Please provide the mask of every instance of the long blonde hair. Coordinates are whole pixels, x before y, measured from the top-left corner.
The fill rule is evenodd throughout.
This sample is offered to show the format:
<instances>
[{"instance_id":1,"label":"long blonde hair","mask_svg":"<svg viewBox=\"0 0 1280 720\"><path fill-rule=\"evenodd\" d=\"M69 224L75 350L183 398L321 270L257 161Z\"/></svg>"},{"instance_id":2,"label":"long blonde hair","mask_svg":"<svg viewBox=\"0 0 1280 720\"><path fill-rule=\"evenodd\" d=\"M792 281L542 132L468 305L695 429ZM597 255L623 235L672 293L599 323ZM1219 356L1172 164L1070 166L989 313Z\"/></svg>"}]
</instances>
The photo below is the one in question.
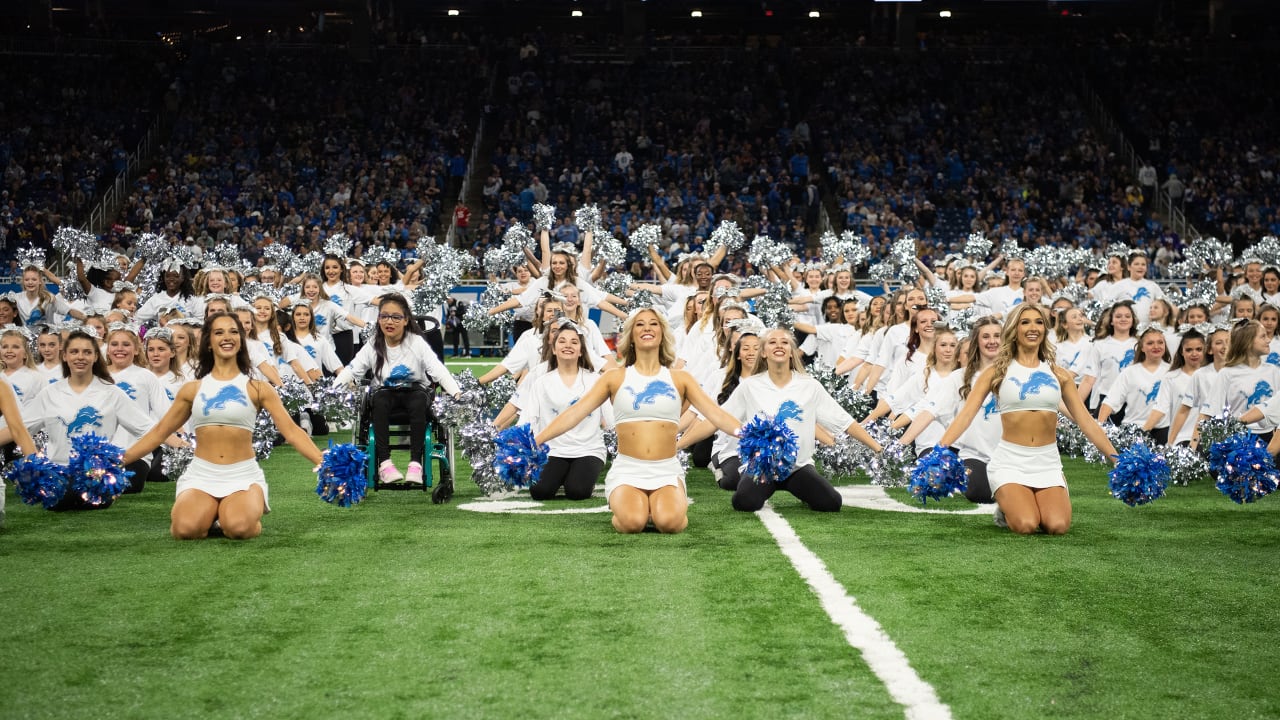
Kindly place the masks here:
<instances>
[{"instance_id":1,"label":"long blonde hair","mask_svg":"<svg viewBox=\"0 0 1280 720\"><path fill-rule=\"evenodd\" d=\"M1017 347L1017 329L1022 316L1031 310L1037 313L1044 322L1044 329L1037 352L1037 359L1054 367L1056 359L1054 347L1049 342L1049 310L1037 304L1023 303L1015 308L1007 317L1001 332L1001 347L993 365L994 369L991 388L992 392L997 392L1007 372L1008 368L1013 362Z\"/></svg>"},{"instance_id":2,"label":"long blonde hair","mask_svg":"<svg viewBox=\"0 0 1280 720\"><path fill-rule=\"evenodd\" d=\"M658 320L662 333L662 340L659 348L658 359L660 364L664 367L670 367L675 361L675 339L669 324L664 315L651 308L644 308L631 313L624 323L616 344L618 356L623 359L624 366L633 366L636 361L636 351L633 344L632 335L637 318L644 313L650 313Z\"/></svg>"}]
</instances>

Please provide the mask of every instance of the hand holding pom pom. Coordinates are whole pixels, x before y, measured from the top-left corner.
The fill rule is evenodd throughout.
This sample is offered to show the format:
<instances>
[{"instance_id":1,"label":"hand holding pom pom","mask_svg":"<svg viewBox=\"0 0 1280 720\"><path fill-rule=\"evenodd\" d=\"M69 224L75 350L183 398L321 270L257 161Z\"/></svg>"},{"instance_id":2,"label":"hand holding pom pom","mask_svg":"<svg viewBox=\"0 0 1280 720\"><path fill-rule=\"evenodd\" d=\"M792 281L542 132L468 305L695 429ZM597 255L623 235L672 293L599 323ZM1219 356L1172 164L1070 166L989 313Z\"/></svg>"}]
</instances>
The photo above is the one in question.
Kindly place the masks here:
<instances>
[{"instance_id":1,"label":"hand holding pom pom","mask_svg":"<svg viewBox=\"0 0 1280 720\"><path fill-rule=\"evenodd\" d=\"M1154 454L1145 445L1135 443L1119 455L1116 466L1110 473L1110 489L1113 496L1131 506L1146 504L1163 496L1170 474L1169 466L1162 455Z\"/></svg>"},{"instance_id":2,"label":"hand holding pom pom","mask_svg":"<svg viewBox=\"0 0 1280 720\"><path fill-rule=\"evenodd\" d=\"M331 440L318 472L318 483L315 492L327 503L335 503L342 507L349 507L363 500L367 491L366 467L367 455L355 445L351 444L334 445Z\"/></svg>"},{"instance_id":3,"label":"hand holding pom pom","mask_svg":"<svg viewBox=\"0 0 1280 720\"><path fill-rule=\"evenodd\" d=\"M947 447L935 446L932 451L919 459L911 473L909 487L911 494L925 504L929 498L938 500L966 490L967 486L967 472L961 460L953 450Z\"/></svg>"},{"instance_id":4,"label":"hand holding pom pom","mask_svg":"<svg viewBox=\"0 0 1280 720\"><path fill-rule=\"evenodd\" d=\"M546 444L538 445L530 426L526 423L501 431L495 439L496 454L494 464L499 476L507 486L522 488L535 484L539 479L542 467L546 463L549 453L549 448Z\"/></svg>"},{"instance_id":5,"label":"hand holding pom pom","mask_svg":"<svg viewBox=\"0 0 1280 720\"><path fill-rule=\"evenodd\" d=\"M104 437L91 432L74 438L67 470L69 481L68 492L81 498L87 506L98 508L108 506L130 486L129 478L134 474L123 467L123 449L111 443Z\"/></svg>"},{"instance_id":6,"label":"hand holding pom pom","mask_svg":"<svg viewBox=\"0 0 1280 720\"><path fill-rule=\"evenodd\" d=\"M67 489L67 482L64 468L43 455L33 454L14 461L4 472L5 480L15 485L18 495L23 502L29 505L41 504L45 509L51 509L63 498Z\"/></svg>"}]
</instances>

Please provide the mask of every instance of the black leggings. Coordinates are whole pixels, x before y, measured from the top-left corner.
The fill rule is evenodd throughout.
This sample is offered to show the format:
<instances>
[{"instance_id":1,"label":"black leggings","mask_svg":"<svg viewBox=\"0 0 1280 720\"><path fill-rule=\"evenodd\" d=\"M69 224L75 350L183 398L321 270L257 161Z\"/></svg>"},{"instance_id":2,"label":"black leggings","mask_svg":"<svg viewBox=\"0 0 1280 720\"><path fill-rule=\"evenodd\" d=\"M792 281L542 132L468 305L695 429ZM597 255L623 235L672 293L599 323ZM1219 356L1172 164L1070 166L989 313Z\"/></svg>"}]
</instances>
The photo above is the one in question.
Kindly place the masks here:
<instances>
[{"instance_id":1,"label":"black leggings","mask_svg":"<svg viewBox=\"0 0 1280 720\"><path fill-rule=\"evenodd\" d=\"M964 496L970 501L976 503L993 503L994 499L990 487L987 471L987 463L976 459L964 459L963 463L967 472L967 485Z\"/></svg>"},{"instance_id":2,"label":"black leggings","mask_svg":"<svg viewBox=\"0 0 1280 720\"><path fill-rule=\"evenodd\" d=\"M141 493L145 486L150 470L150 466L145 460L138 460L126 466L126 469L134 473L129 479L130 487L125 490L123 494L134 494Z\"/></svg>"},{"instance_id":3,"label":"black leggings","mask_svg":"<svg viewBox=\"0 0 1280 720\"><path fill-rule=\"evenodd\" d=\"M156 449L151 457L150 466L146 481L149 482L168 482L169 478L163 473L163 459L165 451L162 447Z\"/></svg>"},{"instance_id":4,"label":"black leggings","mask_svg":"<svg viewBox=\"0 0 1280 720\"><path fill-rule=\"evenodd\" d=\"M68 490L65 495L49 510L59 512L104 509L110 507L114 501L108 501L103 504L95 506L87 503L79 496ZM145 461L139 460L126 466L126 468L135 474L129 478L130 487L122 494L134 494L142 492L145 486L150 467Z\"/></svg>"},{"instance_id":5,"label":"black leggings","mask_svg":"<svg viewBox=\"0 0 1280 720\"><path fill-rule=\"evenodd\" d=\"M694 467L705 468L709 466L711 460L712 450L714 442L714 436L705 439L696 443L690 448L691 458L691 462Z\"/></svg>"},{"instance_id":6,"label":"black leggings","mask_svg":"<svg viewBox=\"0 0 1280 720\"><path fill-rule=\"evenodd\" d=\"M334 332L331 337L333 341L335 353L338 357L344 366L349 365L355 353L354 344L354 334L359 331L351 330Z\"/></svg>"},{"instance_id":7,"label":"black leggings","mask_svg":"<svg viewBox=\"0 0 1280 720\"><path fill-rule=\"evenodd\" d=\"M410 457L412 462L422 463L425 456L425 438L431 394L419 387L409 388L382 388L372 394L371 401L371 413L375 442L375 465L379 465L390 458L389 435L390 417L393 410L403 410L407 412L410 426Z\"/></svg>"},{"instance_id":8,"label":"black leggings","mask_svg":"<svg viewBox=\"0 0 1280 720\"><path fill-rule=\"evenodd\" d=\"M574 500L590 499L605 462L597 457L591 456L575 458L565 458L551 456L543 467L539 481L530 487L530 494L533 500L549 500L553 498L560 487L564 487L566 499Z\"/></svg>"},{"instance_id":9,"label":"black leggings","mask_svg":"<svg viewBox=\"0 0 1280 720\"><path fill-rule=\"evenodd\" d=\"M842 497L829 481L818 473L813 465L806 465L795 470L784 481L777 483L770 482L758 483L754 478L740 476L740 460L736 457L722 462L721 467L723 475L720 485L725 487L731 476L736 483L731 503L736 511L753 512L760 510L778 488L788 491L807 505L810 509L821 512L838 512L842 505Z\"/></svg>"}]
</instances>

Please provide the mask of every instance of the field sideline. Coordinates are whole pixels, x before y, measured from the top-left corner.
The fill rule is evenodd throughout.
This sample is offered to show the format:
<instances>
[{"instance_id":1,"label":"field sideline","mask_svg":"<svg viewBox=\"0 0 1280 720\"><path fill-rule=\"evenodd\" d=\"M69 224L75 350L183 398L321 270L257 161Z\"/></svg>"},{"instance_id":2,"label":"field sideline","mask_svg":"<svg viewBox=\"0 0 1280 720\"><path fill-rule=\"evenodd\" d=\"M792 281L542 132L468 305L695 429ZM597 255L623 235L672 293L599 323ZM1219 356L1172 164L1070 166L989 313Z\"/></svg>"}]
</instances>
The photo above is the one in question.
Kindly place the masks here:
<instances>
[{"instance_id":1,"label":"field sideline","mask_svg":"<svg viewBox=\"0 0 1280 720\"><path fill-rule=\"evenodd\" d=\"M945 514L921 513L901 489L887 493L848 479L846 508L837 515L817 515L782 493L758 517L734 512L706 470L690 473L690 530L681 536L619 536L612 531L601 499L530 506L509 499L504 507L532 513L474 512L494 508L459 467L458 496L438 507L423 493L383 491L347 510L317 500L308 464L289 448L279 448L265 464L273 509L258 540L177 543L166 536L172 486L156 485L102 513L57 514L21 505L10 488L8 528L0 532L0 599L7 610L0 652L8 677L0 688L0 718L336 717L621 718L693 717L1280 718L1280 697L1269 677L1279 661L1276 558L1280 551L1280 509L1275 498L1237 507L1208 484L1177 488L1149 507L1132 509L1106 496L1104 469L1068 460L1076 523L1066 537L1012 536L960 499L944 502ZM914 704L930 690L938 704ZM903 686L903 666L919 681Z\"/></svg>"}]
</instances>

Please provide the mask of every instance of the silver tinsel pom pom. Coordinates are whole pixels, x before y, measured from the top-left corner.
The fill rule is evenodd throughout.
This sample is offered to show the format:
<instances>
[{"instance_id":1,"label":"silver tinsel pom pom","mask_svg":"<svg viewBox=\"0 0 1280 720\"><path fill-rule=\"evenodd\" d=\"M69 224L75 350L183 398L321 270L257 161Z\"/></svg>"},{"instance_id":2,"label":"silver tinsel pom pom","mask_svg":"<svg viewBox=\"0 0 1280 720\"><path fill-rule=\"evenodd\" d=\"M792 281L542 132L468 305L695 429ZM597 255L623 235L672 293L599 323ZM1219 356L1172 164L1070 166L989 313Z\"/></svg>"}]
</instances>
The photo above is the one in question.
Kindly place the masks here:
<instances>
[{"instance_id":1,"label":"silver tinsel pom pom","mask_svg":"<svg viewBox=\"0 0 1280 720\"><path fill-rule=\"evenodd\" d=\"M620 297L624 295L630 287L635 279L629 273L615 272L607 275L599 282L598 287L603 291Z\"/></svg>"},{"instance_id":2,"label":"silver tinsel pom pom","mask_svg":"<svg viewBox=\"0 0 1280 720\"><path fill-rule=\"evenodd\" d=\"M662 238L662 231L660 226L656 224L650 223L641 226L629 235L628 239L628 243L631 248L641 252L647 254L649 247L659 245Z\"/></svg>"},{"instance_id":3,"label":"silver tinsel pom pom","mask_svg":"<svg viewBox=\"0 0 1280 720\"><path fill-rule=\"evenodd\" d=\"M1016 239L1012 238L1006 238L1002 241L999 253L1004 257L1005 261L1016 259L1022 259L1024 256L1024 251L1018 243Z\"/></svg>"},{"instance_id":4,"label":"silver tinsel pom pom","mask_svg":"<svg viewBox=\"0 0 1280 720\"><path fill-rule=\"evenodd\" d=\"M1199 450L1202 455L1207 458L1210 448L1215 444L1241 433L1249 432L1248 428L1238 420L1228 415L1224 409L1223 414L1205 420L1200 423Z\"/></svg>"},{"instance_id":5,"label":"silver tinsel pom pom","mask_svg":"<svg viewBox=\"0 0 1280 720\"><path fill-rule=\"evenodd\" d=\"M1280 267L1280 239L1273 235L1263 237L1254 245L1246 250L1246 254L1260 260L1264 265L1274 267Z\"/></svg>"},{"instance_id":6,"label":"silver tinsel pom pom","mask_svg":"<svg viewBox=\"0 0 1280 720\"><path fill-rule=\"evenodd\" d=\"M518 222L513 222L504 233L502 243L509 251L518 251L522 253L524 249L536 249L537 242L530 230Z\"/></svg>"},{"instance_id":7,"label":"silver tinsel pom pom","mask_svg":"<svg viewBox=\"0 0 1280 720\"><path fill-rule=\"evenodd\" d=\"M1060 248L1048 246L1041 246L1033 249L1025 254L1026 267L1028 276L1038 276L1050 279L1070 277L1072 266L1071 257Z\"/></svg>"},{"instance_id":8,"label":"silver tinsel pom pom","mask_svg":"<svg viewBox=\"0 0 1280 720\"><path fill-rule=\"evenodd\" d=\"M897 442L895 438L881 440L877 438L884 450L879 454L869 453L865 469L873 484L886 487L906 487L910 482L911 472L915 465L916 458L910 447Z\"/></svg>"},{"instance_id":9,"label":"silver tinsel pom pom","mask_svg":"<svg viewBox=\"0 0 1280 720\"><path fill-rule=\"evenodd\" d=\"M342 258L346 258L350 253L353 244L352 240L342 233L337 233L327 237L324 243L323 248L324 254L332 255Z\"/></svg>"},{"instance_id":10,"label":"silver tinsel pom pom","mask_svg":"<svg viewBox=\"0 0 1280 720\"><path fill-rule=\"evenodd\" d=\"M556 207L552 205L534 203L533 208L532 207L535 227L538 231L548 230L552 229L555 224Z\"/></svg>"},{"instance_id":11,"label":"silver tinsel pom pom","mask_svg":"<svg viewBox=\"0 0 1280 720\"><path fill-rule=\"evenodd\" d=\"M496 416L510 400L517 387L517 382L511 374L505 374L485 386L486 408L491 417Z\"/></svg>"},{"instance_id":12,"label":"silver tinsel pom pom","mask_svg":"<svg viewBox=\"0 0 1280 720\"><path fill-rule=\"evenodd\" d=\"M736 222L731 220L724 220L710 235L709 239L704 248L708 254L723 246L730 255L740 250L745 243L745 236L739 228Z\"/></svg>"},{"instance_id":13,"label":"silver tinsel pom pom","mask_svg":"<svg viewBox=\"0 0 1280 720\"><path fill-rule=\"evenodd\" d=\"M1121 454L1135 443L1150 444L1150 438L1137 426L1124 423L1117 425L1105 423L1102 428L1117 452ZM1097 464L1110 465L1111 459L1103 457L1101 452L1092 443L1088 443L1083 450L1086 461Z\"/></svg>"},{"instance_id":14,"label":"silver tinsel pom pom","mask_svg":"<svg viewBox=\"0 0 1280 720\"><path fill-rule=\"evenodd\" d=\"M984 233L978 232L969 234L968 240L963 250L963 254L967 257L979 260L984 260L990 255L993 245L992 241L987 238Z\"/></svg>"},{"instance_id":15,"label":"silver tinsel pom pom","mask_svg":"<svg viewBox=\"0 0 1280 720\"><path fill-rule=\"evenodd\" d=\"M650 291L641 289L635 292L628 298L628 306L631 311L643 308L653 308L656 302L656 298Z\"/></svg>"},{"instance_id":16,"label":"silver tinsel pom pom","mask_svg":"<svg viewBox=\"0 0 1280 720\"><path fill-rule=\"evenodd\" d=\"M1072 458L1084 457L1087 448L1092 446L1084 434L1077 425L1064 415L1059 414L1057 422L1056 441L1059 453Z\"/></svg>"},{"instance_id":17,"label":"silver tinsel pom pom","mask_svg":"<svg viewBox=\"0 0 1280 720\"><path fill-rule=\"evenodd\" d=\"M482 413L487 403L486 393L469 369L454 376L461 390L456 399L444 393L437 394L433 403L433 411L437 419L445 425L454 428L461 428L483 418Z\"/></svg>"},{"instance_id":18,"label":"silver tinsel pom pom","mask_svg":"<svg viewBox=\"0 0 1280 720\"><path fill-rule=\"evenodd\" d=\"M42 248L37 248L30 245L24 248L18 248L15 252L19 263L19 267L23 269L34 267L40 269L44 269L46 265L46 251Z\"/></svg>"},{"instance_id":19,"label":"silver tinsel pom pom","mask_svg":"<svg viewBox=\"0 0 1280 720\"><path fill-rule=\"evenodd\" d=\"M171 253L171 246L169 240L163 236L153 233L142 233L135 242L134 251L135 258L143 260L150 264L162 263Z\"/></svg>"},{"instance_id":20,"label":"silver tinsel pom pom","mask_svg":"<svg viewBox=\"0 0 1280 720\"><path fill-rule=\"evenodd\" d=\"M98 250L98 240L93 234L71 227L65 226L58 229L51 240L51 244L53 248L67 257L85 260L96 257Z\"/></svg>"},{"instance_id":21,"label":"silver tinsel pom pom","mask_svg":"<svg viewBox=\"0 0 1280 720\"><path fill-rule=\"evenodd\" d=\"M870 266L869 271L869 276L871 280L877 284L886 284L891 282L895 279L894 265L890 262L879 262Z\"/></svg>"},{"instance_id":22,"label":"silver tinsel pom pom","mask_svg":"<svg viewBox=\"0 0 1280 720\"><path fill-rule=\"evenodd\" d=\"M264 461L270 457L277 437L277 433L274 421L266 410L258 412L252 437L252 441L256 458L259 462Z\"/></svg>"},{"instance_id":23,"label":"silver tinsel pom pom","mask_svg":"<svg viewBox=\"0 0 1280 720\"><path fill-rule=\"evenodd\" d=\"M1203 479L1209 477L1209 466L1205 458L1195 451L1186 446L1176 445L1171 445L1160 449L1161 454L1165 457L1170 469L1170 484L1185 486Z\"/></svg>"},{"instance_id":24,"label":"silver tinsel pom pom","mask_svg":"<svg viewBox=\"0 0 1280 720\"><path fill-rule=\"evenodd\" d=\"M869 456L869 449L845 433L837 436L835 445L831 446L819 444L815 447L814 458L822 467L825 474L833 478L851 478L856 475L858 471L862 470Z\"/></svg>"},{"instance_id":25,"label":"silver tinsel pom pom","mask_svg":"<svg viewBox=\"0 0 1280 720\"><path fill-rule=\"evenodd\" d=\"M617 434L615 429L610 428L603 431L602 436L607 455L611 458L616 457L618 452L617 439Z\"/></svg>"},{"instance_id":26,"label":"silver tinsel pom pom","mask_svg":"<svg viewBox=\"0 0 1280 720\"><path fill-rule=\"evenodd\" d=\"M59 296L69 302L74 302L85 298L86 296L82 287L78 281L69 278L60 283L59 288ZM105 310L108 308L103 308L100 310Z\"/></svg>"},{"instance_id":27,"label":"silver tinsel pom pom","mask_svg":"<svg viewBox=\"0 0 1280 720\"><path fill-rule=\"evenodd\" d=\"M777 243L770 237L763 235L757 235L750 245L747 256L748 262L759 270L785 265L791 257L793 253L790 247Z\"/></svg>"},{"instance_id":28,"label":"silver tinsel pom pom","mask_svg":"<svg viewBox=\"0 0 1280 720\"><path fill-rule=\"evenodd\" d=\"M282 375L282 385L276 390L287 412L291 415L295 415L312 403L311 393L303 381L292 375Z\"/></svg>"},{"instance_id":29,"label":"silver tinsel pom pom","mask_svg":"<svg viewBox=\"0 0 1280 720\"><path fill-rule=\"evenodd\" d=\"M845 261L844 259L848 253L849 245L843 236L838 236L833 231L828 231L823 233L820 239L821 255L823 261L829 265Z\"/></svg>"},{"instance_id":30,"label":"silver tinsel pom pom","mask_svg":"<svg viewBox=\"0 0 1280 720\"><path fill-rule=\"evenodd\" d=\"M506 326L513 322L514 312L506 311L492 316L488 312L502 303L506 298L506 293L494 284L490 283L478 299L467 307L462 320L463 326L468 330L475 332L483 332L489 328L498 325Z\"/></svg>"},{"instance_id":31,"label":"silver tinsel pom pom","mask_svg":"<svg viewBox=\"0 0 1280 720\"><path fill-rule=\"evenodd\" d=\"M1187 279L1200 276L1204 274L1205 270L1202 264L1193 259L1187 259L1169 265L1166 270L1166 274L1170 277L1178 279Z\"/></svg>"},{"instance_id":32,"label":"silver tinsel pom pom","mask_svg":"<svg viewBox=\"0 0 1280 720\"><path fill-rule=\"evenodd\" d=\"M292 249L283 243L272 243L263 249L262 254L266 264L280 269L282 273L287 271L294 259L294 253Z\"/></svg>"},{"instance_id":33,"label":"silver tinsel pom pom","mask_svg":"<svg viewBox=\"0 0 1280 720\"><path fill-rule=\"evenodd\" d=\"M220 267L230 269L239 267L242 262L242 256L243 250L237 245L229 243L221 243L214 248L212 252L212 257L215 264Z\"/></svg>"},{"instance_id":34,"label":"silver tinsel pom pom","mask_svg":"<svg viewBox=\"0 0 1280 720\"><path fill-rule=\"evenodd\" d=\"M486 250L484 257L484 268L487 273L497 276L504 276L513 269L528 262L522 250L509 248L505 245L495 245Z\"/></svg>"},{"instance_id":35,"label":"silver tinsel pom pom","mask_svg":"<svg viewBox=\"0 0 1280 720\"><path fill-rule=\"evenodd\" d=\"M322 268L324 257L321 253L313 251L304 255L294 257L284 272L287 278L292 278L304 274L311 274L320 276Z\"/></svg>"},{"instance_id":36,"label":"silver tinsel pom pom","mask_svg":"<svg viewBox=\"0 0 1280 720\"><path fill-rule=\"evenodd\" d=\"M594 204L590 204L578 208L574 216L576 225L582 233L592 233L595 240L598 241L599 237L604 231L601 221L601 213L598 206Z\"/></svg>"},{"instance_id":37,"label":"silver tinsel pom pom","mask_svg":"<svg viewBox=\"0 0 1280 720\"><path fill-rule=\"evenodd\" d=\"M946 319L951 311L947 296L946 291L939 287L929 284L924 289L927 305L938 313L940 318Z\"/></svg>"},{"instance_id":38,"label":"silver tinsel pom pom","mask_svg":"<svg viewBox=\"0 0 1280 720\"><path fill-rule=\"evenodd\" d=\"M322 378L312 387L314 397L312 405L326 420L332 427L355 427L360 405L360 401L355 390L345 384L336 383L336 378Z\"/></svg>"},{"instance_id":39,"label":"silver tinsel pom pom","mask_svg":"<svg viewBox=\"0 0 1280 720\"><path fill-rule=\"evenodd\" d=\"M507 489L499 476L494 465L496 453L494 442L497 432L493 425L486 420L476 420L459 428L456 436L463 454L472 468L472 479L486 496L503 492Z\"/></svg>"},{"instance_id":40,"label":"silver tinsel pom pom","mask_svg":"<svg viewBox=\"0 0 1280 720\"><path fill-rule=\"evenodd\" d=\"M789 307L791 292L789 286L784 283L771 283L766 289L765 294L755 298L755 313L767 327L791 327L795 321L794 311Z\"/></svg>"},{"instance_id":41,"label":"silver tinsel pom pom","mask_svg":"<svg viewBox=\"0 0 1280 720\"><path fill-rule=\"evenodd\" d=\"M439 245L429 238L425 238L419 249L426 268L421 282L412 293L410 299L415 314L420 316L438 312L447 299L449 293L461 280L465 273L474 266L475 259L470 253L444 245Z\"/></svg>"},{"instance_id":42,"label":"silver tinsel pom pom","mask_svg":"<svg viewBox=\"0 0 1280 720\"><path fill-rule=\"evenodd\" d=\"M847 230L841 233L841 240L846 243L844 259L852 268L856 268L867 262L871 256L871 250L863 236L857 235Z\"/></svg>"},{"instance_id":43,"label":"silver tinsel pom pom","mask_svg":"<svg viewBox=\"0 0 1280 720\"><path fill-rule=\"evenodd\" d=\"M626 260L626 250L621 243L610 231L604 230L594 236L594 247L593 252L596 260L603 260L606 267L615 267L624 265Z\"/></svg>"},{"instance_id":44,"label":"silver tinsel pom pom","mask_svg":"<svg viewBox=\"0 0 1280 720\"><path fill-rule=\"evenodd\" d=\"M178 480L186 470L194 456L194 434L180 433L180 437L190 444L186 447L173 447L166 445L162 445L161 469L165 476L172 481Z\"/></svg>"},{"instance_id":45,"label":"silver tinsel pom pom","mask_svg":"<svg viewBox=\"0 0 1280 720\"><path fill-rule=\"evenodd\" d=\"M1184 253L1184 257L1195 261L1204 266L1215 269L1228 267L1233 260L1230 246L1225 244L1213 237L1203 237L1192 241Z\"/></svg>"}]
</instances>

